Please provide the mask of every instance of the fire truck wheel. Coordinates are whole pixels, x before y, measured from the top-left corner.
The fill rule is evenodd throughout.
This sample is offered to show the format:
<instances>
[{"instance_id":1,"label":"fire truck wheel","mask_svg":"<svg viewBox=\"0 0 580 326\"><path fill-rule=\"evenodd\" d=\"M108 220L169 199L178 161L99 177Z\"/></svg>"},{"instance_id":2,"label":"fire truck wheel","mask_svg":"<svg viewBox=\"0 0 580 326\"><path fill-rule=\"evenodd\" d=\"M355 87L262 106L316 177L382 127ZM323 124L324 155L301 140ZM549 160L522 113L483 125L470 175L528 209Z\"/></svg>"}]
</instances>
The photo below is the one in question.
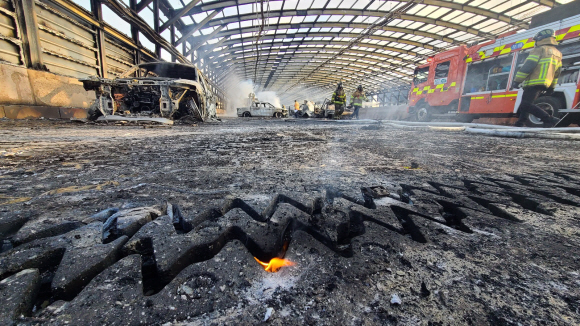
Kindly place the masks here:
<instances>
[{"instance_id":1,"label":"fire truck wheel","mask_svg":"<svg viewBox=\"0 0 580 326\"><path fill-rule=\"evenodd\" d=\"M471 123L475 118L475 116L470 114L458 114L455 116L455 120L458 122L467 123Z\"/></svg>"},{"instance_id":2,"label":"fire truck wheel","mask_svg":"<svg viewBox=\"0 0 580 326\"><path fill-rule=\"evenodd\" d=\"M425 105L423 105L416 108L416 117L417 121L422 122L428 122L432 120L432 112L429 106Z\"/></svg>"},{"instance_id":3,"label":"fire truck wheel","mask_svg":"<svg viewBox=\"0 0 580 326\"><path fill-rule=\"evenodd\" d=\"M559 117L559 111L562 105L560 101L556 98L549 96L543 96L535 100L534 103L535 104L544 110L552 116ZM543 123L540 119L530 114L527 121L527 125L531 127L541 127Z\"/></svg>"}]
</instances>

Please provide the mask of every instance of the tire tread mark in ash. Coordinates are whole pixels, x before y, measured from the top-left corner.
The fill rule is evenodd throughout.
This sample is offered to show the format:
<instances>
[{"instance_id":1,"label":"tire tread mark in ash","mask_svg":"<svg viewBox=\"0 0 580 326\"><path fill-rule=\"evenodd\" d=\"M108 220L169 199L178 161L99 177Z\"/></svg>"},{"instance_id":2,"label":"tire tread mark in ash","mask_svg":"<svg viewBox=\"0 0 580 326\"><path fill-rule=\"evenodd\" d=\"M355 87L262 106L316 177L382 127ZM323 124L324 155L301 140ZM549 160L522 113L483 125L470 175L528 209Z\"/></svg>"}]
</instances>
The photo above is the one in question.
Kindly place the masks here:
<instances>
[{"instance_id":1,"label":"tire tread mark in ash","mask_svg":"<svg viewBox=\"0 0 580 326\"><path fill-rule=\"evenodd\" d=\"M46 279L41 287L42 300L72 299L99 273L124 257L137 253L141 255L144 293L150 295L158 292L187 266L212 258L230 241L236 239L242 242L250 253L261 260L267 260L276 256L283 256L295 231L304 231L336 253L348 258L354 254L350 245L352 239L365 233L365 223L373 223L400 235L409 235L412 240L422 243L428 242L413 219L421 218L450 227L466 233L474 232L462 221L470 217L461 208L475 209L461 204L460 198L454 202L455 195L442 188L446 187L467 193L463 196L489 210L495 216L513 221L522 222L517 217L497 205L495 201L485 198L485 193L478 190L478 184L500 187L517 203L527 209L535 209L539 203L523 194L513 193L513 188L501 184L498 180L489 180L492 184L471 180L464 180L465 187L428 182L436 191L417 186L401 185L405 193L413 194L413 189L441 197L432 201L438 204L444 221L418 211L423 199L415 200L415 207L405 203L377 207L373 200L362 196L349 196L330 188L325 190L325 197L315 198L309 206L283 194L276 195L261 214L241 198L227 198L221 208L209 208L186 223L178 207L167 211L168 215L158 217L152 213L142 222L119 228L117 220L108 221L113 230L107 239L100 239L104 222L94 222L61 235L39 239L16 247L0 255L0 278L4 279L23 270L33 268L39 269L53 286L47 288ZM327 206L332 206L336 199L343 199L356 206L342 207L348 219L337 225L337 239L331 239L325 231L299 215L310 216L321 215ZM62 266L68 252L94 251L101 252L101 257L85 268L81 264L83 257L76 257L76 266ZM82 269L73 274L76 278L55 288L54 274L62 273L65 268ZM272 220L280 209L295 209L296 213L282 222ZM227 215L238 208L248 217L237 221L233 219L223 222ZM546 193L548 198L562 204L577 204L551 193ZM86 244L79 239L98 235L100 241L91 240ZM398 227L386 221L384 214L401 223ZM528 190L532 190L525 183L517 181ZM562 187L567 193L571 190Z\"/></svg>"}]
</instances>

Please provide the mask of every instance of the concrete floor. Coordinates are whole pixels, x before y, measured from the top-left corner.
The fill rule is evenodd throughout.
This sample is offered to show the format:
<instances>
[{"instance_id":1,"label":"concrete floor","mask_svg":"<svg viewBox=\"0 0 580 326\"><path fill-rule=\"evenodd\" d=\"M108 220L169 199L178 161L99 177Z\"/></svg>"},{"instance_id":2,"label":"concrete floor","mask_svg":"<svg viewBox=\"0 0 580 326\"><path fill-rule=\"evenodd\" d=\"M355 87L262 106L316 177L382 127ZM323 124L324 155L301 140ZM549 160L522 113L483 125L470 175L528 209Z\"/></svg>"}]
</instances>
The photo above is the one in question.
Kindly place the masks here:
<instances>
[{"instance_id":1,"label":"concrete floor","mask_svg":"<svg viewBox=\"0 0 580 326\"><path fill-rule=\"evenodd\" d=\"M1 293L29 286L9 302L26 302L15 308L3 302L5 320L59 324L218 324L261 324L268 308L274 309L267 322L279 325L311 324L338 325L453 325L580 324L579 258L580 190L578 142L534 139L493 138L455 133L393 129L371 121L343 122L239 118L195 126L154 127L98 125L45 121L0 121L0 238L4 239L0 261ZM86 219L97 212L112 207L125 211L111 244L103 244L100 237L104 219ZM280 254L297 264L272 275L264 271L251 256L267 259ZM185 224L194 229L184 231L163 216L168 202L181 207ZM365 201L360 188L382 185L390 195ZM75 282L58 281L56 275ZM96 240L80 243L94 235Z\"/></svg>"}]
</instances>

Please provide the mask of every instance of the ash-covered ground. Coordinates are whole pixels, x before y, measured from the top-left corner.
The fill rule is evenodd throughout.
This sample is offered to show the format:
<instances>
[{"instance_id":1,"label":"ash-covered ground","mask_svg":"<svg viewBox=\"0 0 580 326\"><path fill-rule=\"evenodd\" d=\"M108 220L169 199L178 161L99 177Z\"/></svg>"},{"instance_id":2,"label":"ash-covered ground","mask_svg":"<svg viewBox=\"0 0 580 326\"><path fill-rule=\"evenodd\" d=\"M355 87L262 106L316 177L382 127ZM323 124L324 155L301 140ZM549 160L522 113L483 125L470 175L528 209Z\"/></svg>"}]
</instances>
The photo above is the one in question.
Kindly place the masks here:
<instances>
[{"instance_id":1,"label":"ash-covered ground","mask_svg":"<svg viewBox=\"0 0 580 326\"><path fill-rule=\"evenodd\" d=\"M114 126L43 121L1 121L0 174L0 324L49 325L431 325L580 325L579 227L580 209L579 142L551 140L496 138L454 133L393 129L370 121L344 122L255 119L232 119L217 123L170 127ZM268 274L253 257L266 261L279 255L296 264Z\"/></svg>"}]
</instances>

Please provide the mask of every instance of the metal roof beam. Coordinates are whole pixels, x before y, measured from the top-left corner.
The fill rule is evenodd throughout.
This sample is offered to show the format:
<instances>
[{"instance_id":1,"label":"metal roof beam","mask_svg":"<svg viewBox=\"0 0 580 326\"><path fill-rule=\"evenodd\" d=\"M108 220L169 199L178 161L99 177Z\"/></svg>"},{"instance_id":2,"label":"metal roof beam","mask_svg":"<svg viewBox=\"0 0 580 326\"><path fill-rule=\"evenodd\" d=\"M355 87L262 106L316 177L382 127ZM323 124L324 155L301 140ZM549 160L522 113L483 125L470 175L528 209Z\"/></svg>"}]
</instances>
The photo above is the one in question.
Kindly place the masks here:
<instances>
[{"instance_id":1,"label":"metal roof beam","mask_svg":"<svg viewBox=\"0 0 580 326\"><path fill-rule=\"evenodd\" d=\"M186 6L181 9L170 18L162 25L161 25L159 29L159 33L161 33L170 26L178 20L183 16L190 10L198 4L201 0L190 0L190 1Z\"/></svg>"},{"instance_id":2,"label":"metal roof beam","mask_svg":"<svg viewBox=\"0 0 580 326\"><path fill-rule=\"evenodd\" d=\"M190 27L190 29L186 31L182 30L182 38L178 39L174 46L176 46L182 43L183 42L193 34L205 26L209 22L217 15L222 11L214 11L198 24L192 25L188 25L185 27Z\"/></svg>"}]
</instances>

